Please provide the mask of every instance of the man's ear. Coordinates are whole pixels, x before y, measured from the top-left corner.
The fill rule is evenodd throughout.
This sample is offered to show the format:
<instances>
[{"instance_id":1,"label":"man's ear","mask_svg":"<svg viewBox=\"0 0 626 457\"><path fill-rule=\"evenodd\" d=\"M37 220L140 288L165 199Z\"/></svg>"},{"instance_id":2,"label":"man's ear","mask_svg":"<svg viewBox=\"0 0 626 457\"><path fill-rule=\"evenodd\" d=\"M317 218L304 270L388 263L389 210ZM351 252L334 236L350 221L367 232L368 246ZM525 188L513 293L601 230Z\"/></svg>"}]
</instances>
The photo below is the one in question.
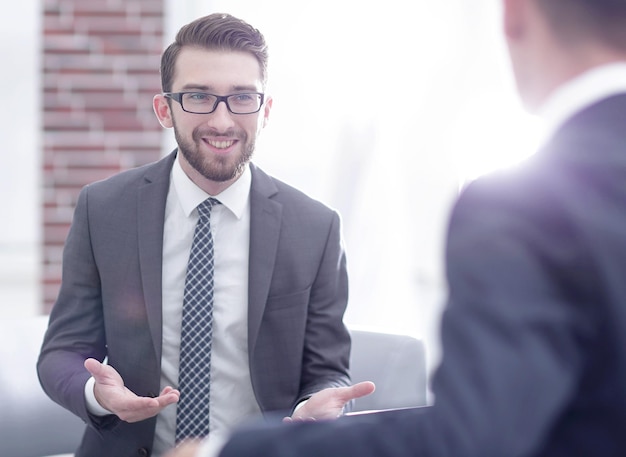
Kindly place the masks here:
<instances>
[{"instance_id":1,"label":"man's ear","mask_svg":"<svg viewBox=\"0 0 626 457\"><path fill-rule=\"evenodd\" d=\"M266 100L265 100L263 112L263 122L262 126L265 127L269 121L269 117L271 109L273 102L272 96L268 96Z\"/></svg>"},{"instance_id":2,"label":"man's ear","mask_svg":"<svg viewBox=\"0 0 626 457\"><path fill-rule=\"evenodd\" d=\"M172 117L168 99L161 94L158 94L153 97L153 109L157 118L162 126L165 128L169 128L173 127Z\"/></svg>"},{"instance_id":3,"label":"man's ear","mask_svg":"<svg viewBox=\"0 0 626 457\"><path fill-rule=\"evenodd\" d=\"M522 34L524 27L524 23L526 15L526 3L533 0L502 0L502 13L503 17L502 20L504 36L508 39L513 39L517 38Z\"/></svg>"}]
</instances>

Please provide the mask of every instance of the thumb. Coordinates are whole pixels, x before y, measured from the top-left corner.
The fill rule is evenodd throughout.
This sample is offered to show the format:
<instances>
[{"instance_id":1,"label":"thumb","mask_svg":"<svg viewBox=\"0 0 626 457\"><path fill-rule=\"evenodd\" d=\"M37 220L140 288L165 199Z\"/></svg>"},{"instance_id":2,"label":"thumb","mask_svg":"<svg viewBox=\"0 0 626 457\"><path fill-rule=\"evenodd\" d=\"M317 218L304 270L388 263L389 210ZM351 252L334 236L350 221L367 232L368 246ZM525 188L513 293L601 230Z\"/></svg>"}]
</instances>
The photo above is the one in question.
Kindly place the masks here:
<instances>
[{"instance_id":1,"label":"thumb","mask_svg":"<svg viewBox=\"0 0 626 457\"><path fill-rule=\"evenodd\" d=\"M117 384L120 379L118 379L119 376L115 370L111 367L104 364L93 358L89 358L84 361L84 366L90 373L98 384Z\"/></svg>"},{"instance_id":2,"label":"thumb","mask_svg":"<svg viewBox=\"0 0 626 457\"><path fill-rule=\"evenodd\" d=\"M348 387L343 388L341 392L341 396L343 401L347 402L354 399L369 395L375 391L375 384L370 381L363 381Z\"/></svg>"},{"instance_id":3,"label":"thumb","mask_svg":"<svg viewBox=\"0 0 626 457\"><path fill-rule=\"evenodd\" d=\"M104 371L104 368L101 363L97 360L93 358L87 358L84 363L84 367L89 371L94 378L98 378L98 375L102 375Z\"/></svg>"}]
</instances>

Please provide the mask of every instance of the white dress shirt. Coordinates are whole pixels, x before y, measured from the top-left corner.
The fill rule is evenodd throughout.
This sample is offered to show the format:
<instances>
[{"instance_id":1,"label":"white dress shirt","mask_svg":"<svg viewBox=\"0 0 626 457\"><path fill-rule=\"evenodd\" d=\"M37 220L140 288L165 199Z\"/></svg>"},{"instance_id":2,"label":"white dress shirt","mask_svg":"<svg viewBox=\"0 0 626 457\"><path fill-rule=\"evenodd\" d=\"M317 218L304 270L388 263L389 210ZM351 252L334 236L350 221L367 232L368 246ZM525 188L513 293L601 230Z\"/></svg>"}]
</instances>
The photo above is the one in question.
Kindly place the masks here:
<instances>
[{"instance_id":1,"label":"white dress shirt","mask_svg":"<svg viewBox=\"0 0 626 457\"><path fill-rule=\"evenodd\" d=\"M242 420L261 413L252 388L248 359L248 278L250 223L250 199L251 171L247 167L239 179L216 197L222 204L212 207L211 226L214 242L214 285L213 334L211 364L210 427L209 440L216 439ZM210 196L194 184L183 171L177 158L172 170L172 177L166 205L163 252L163 340L161 388L167 385L177 386L182 310L182 301L187 263L198 216L196 206ZM167 407L158 417L153 455L158 456L173 447L176 422L176 407Z\"/></svg>"},{"instance_id":2,"label":"white dress shirt","mask_svg":"<svg viewBox=\"0 0 626 457\"><path fill-rule=\"evenodd\" d=\"M585 72L556 89L543 104L539 111L540 116L545 120L545 127L544 136L546 140L552 137L555 131L571 116L596 102L608 97L621 93L626 93L626 62L619 62L596 67Z\"/></svg>"},{"instance_id":3,"label":"white dress shirt","mask_svg":"<svg viewBox=\"0 0 626 457\"><path fill-rule=\"evenodd\" d=\"M210 404L210 430L208 442L221 443L229 430L243 420L261 414L252 388L248 359L248 282L251 172L247 166L241 177L219 195L213 196L222 203L213 207L211 217L211 228L214 241L214 296ZM193 183L183 171L177 158L173 165L165 212L162 270L162 304L163 330L160 386L178 386L179 353L182 315L182 306L186 269L198 215L196 206L210 196ZM176 405L169 405L158 415L152 456L159 457L173 447L176 424ZM93 377L87 384L85 390L90 412L103 415L109 413L99 406L93 395Z\"/></svg>"}]
</instances>

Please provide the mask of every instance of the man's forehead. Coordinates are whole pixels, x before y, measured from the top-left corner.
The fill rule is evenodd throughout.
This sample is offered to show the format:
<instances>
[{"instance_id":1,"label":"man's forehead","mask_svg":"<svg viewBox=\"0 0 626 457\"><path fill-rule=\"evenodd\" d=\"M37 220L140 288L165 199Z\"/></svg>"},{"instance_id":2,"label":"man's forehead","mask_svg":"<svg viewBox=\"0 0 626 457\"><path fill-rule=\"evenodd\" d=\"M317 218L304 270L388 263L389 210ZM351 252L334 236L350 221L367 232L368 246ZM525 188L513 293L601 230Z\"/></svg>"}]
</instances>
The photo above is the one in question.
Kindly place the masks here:
<instances>
[{"instance_id":1,"label":"man's forehead","mask_svg":"<svg viewBox=\"0 0 626 457\"><path fill-rule=\"evenodd\" d=\"M181 50L177 59L174 77L175 85L193 85L199 90L204 87L207 91L213 86L226 86L230 89L239 90L259 90L262 86L260 65L254 55L249 52L216 50L194 47L186 47Z\"/></svg>"}]
</instances>

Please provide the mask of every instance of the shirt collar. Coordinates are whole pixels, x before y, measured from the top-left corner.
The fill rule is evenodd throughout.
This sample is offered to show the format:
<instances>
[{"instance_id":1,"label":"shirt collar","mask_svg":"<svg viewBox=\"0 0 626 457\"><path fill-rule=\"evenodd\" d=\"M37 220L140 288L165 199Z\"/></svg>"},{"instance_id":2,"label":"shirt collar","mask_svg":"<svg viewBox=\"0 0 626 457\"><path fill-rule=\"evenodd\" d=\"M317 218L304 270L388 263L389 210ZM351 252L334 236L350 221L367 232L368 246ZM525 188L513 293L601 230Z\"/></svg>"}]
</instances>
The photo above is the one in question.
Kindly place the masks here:
<instances>
[{"instance_id":1,"label":"shirt collar","mask_svg":"<svg viewBox=\"0 0 626 457\"><path fill-rule=\"evenodd\" d=\"M222 205L229 210L239 219L242 217L248 202L251 185L251 172L249 166L246 165L242 174L236 181L218 195L212 196L207 193L200 188L186 175L181 166L178 156L173 165L172 174L172 180L181 206L186 216L189 217L193 210L203 201L210 197L214 197L219 200Z\"/></svg>"},{"instance_id":2,"label":"shirt collar","mask_svg":"<svg viewBox=\"0 0 626 457\"><path fill-rule=\"evenodd\" d=\"M587 71L571 80L558 88L552 93L538 112L545 121L544 138L549 139L560 126L569 118L577 112L603 99L619 93L626 93L626 61L599 66Z\"/></svg>"}]
</instances>

